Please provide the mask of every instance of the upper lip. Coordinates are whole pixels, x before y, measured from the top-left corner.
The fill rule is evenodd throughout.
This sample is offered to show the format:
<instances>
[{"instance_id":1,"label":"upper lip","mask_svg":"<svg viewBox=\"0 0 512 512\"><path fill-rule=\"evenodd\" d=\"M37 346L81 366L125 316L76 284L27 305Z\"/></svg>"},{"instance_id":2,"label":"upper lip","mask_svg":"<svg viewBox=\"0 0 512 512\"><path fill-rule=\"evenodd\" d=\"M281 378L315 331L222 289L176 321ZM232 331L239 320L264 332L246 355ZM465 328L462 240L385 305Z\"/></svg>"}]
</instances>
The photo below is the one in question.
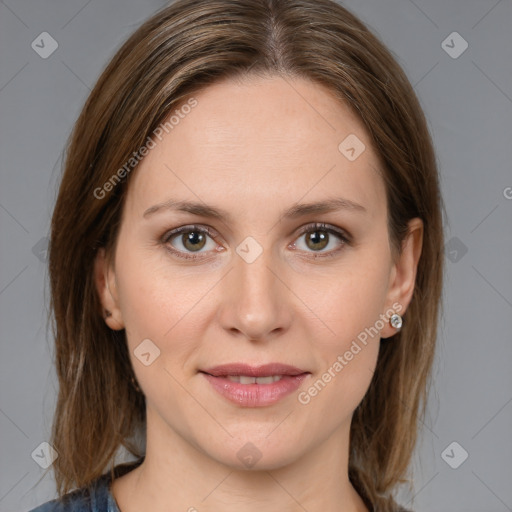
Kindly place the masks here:
<instances>
[{"instance_id":1,"label":"upper lip","mask_svg":"<svg viewBox=\"0 0 512 512\"><path fill-rule=\"evenodd\" d=\"M243 363L234 363L224 364L199 371L218 377L235 376L267 377L268 376L285 375L294 376L303 374L308 372L297 367L280 363L274 362L258 366L254 366Z\"/></svg>"}]
</instances>

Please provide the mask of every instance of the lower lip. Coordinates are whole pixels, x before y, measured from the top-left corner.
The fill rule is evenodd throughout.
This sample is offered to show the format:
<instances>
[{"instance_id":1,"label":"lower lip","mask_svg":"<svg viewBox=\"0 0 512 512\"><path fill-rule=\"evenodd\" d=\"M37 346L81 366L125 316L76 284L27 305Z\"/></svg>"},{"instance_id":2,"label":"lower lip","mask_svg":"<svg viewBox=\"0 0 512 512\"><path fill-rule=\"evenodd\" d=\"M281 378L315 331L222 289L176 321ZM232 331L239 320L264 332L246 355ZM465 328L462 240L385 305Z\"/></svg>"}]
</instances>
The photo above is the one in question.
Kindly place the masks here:
<instances>
[{"instance_id":1,"label":"lower lip","mask_svg":"<svg viewBox=\"0 0 512 512\"><path fill-rule=\"evenodd\" d=\"M202 374L219 394L237 405L244 407L261 407L273 404L281 399L297 390L305 379L309 374L306 373L295 376L283 376L281 379L270 384L242 384L232 381L225 377L215 377L205 373Z\"/></svg>"}]
</instances>

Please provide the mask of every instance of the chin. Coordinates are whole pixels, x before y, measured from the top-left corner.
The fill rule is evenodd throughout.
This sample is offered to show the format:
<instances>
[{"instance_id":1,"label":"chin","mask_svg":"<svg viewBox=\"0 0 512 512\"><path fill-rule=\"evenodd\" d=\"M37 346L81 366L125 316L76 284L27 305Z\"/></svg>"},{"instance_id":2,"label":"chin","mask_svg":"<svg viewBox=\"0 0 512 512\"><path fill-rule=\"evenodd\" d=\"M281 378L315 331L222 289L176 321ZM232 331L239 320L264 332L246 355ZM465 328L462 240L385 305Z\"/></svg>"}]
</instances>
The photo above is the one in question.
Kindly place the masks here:
<instances>
[{"instance_id":1,"label":"chin","mask_svg":"<svg viewBox=\"0 0 512 512\"><path fill-rule=\"evenodd\" d=\"M203 451L219 463L236 470L265 471L279 469L292 463L298 458L297 447L297 443L292 443L289 438L287 443L283 443L281 439L276 439L272 442L267 438L268 434L266 433L252 436L247 434L246 435L230 439L228 443L224 443Z\"/></svg>"}]
</instances>

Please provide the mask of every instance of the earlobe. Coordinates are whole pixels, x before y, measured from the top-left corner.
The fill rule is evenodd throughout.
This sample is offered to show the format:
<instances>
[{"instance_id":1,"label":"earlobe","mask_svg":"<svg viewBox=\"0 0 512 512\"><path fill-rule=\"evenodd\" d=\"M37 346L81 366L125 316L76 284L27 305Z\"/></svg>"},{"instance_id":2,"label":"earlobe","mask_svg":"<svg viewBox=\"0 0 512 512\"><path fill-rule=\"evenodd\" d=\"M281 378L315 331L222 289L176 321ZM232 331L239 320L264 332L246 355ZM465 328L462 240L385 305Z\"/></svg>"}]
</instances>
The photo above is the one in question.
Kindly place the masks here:
<instances>
[{"instance_id":1,"label":"earlobe","mask_svg":"<svg viewBox=\"0 0 512 512\"><path fill-rule=\"evenodd\" d=\"M390 308L397 304L401 306L400 311L395 311L403 317L403 323L407 321L404 315L411 301L415 285L418 263L421 255L423 242L423 221L417 217L409 221L409 226L408 233L402 244L402 251L391 272L390 285L386 305ZM395 334L399 330L390 323L388 323L381 333L381 338L386 338Z\"/></svg>"},{"instance_id":2,"label":"earlobe","mask_svg":"<svg viewBox=\"0 0 512 512\"><path fill-rule=\"evenodd\" d=\"M110 266L107 260L104 248L100 248L96 256L94 266L94 278L97 291L102 307L102 315L106 323L111 329L116 330L124 329L124 323L120 309L118 305L117 292L115 281L115 275L114 271Z\"/></svg>"}]
</instances>

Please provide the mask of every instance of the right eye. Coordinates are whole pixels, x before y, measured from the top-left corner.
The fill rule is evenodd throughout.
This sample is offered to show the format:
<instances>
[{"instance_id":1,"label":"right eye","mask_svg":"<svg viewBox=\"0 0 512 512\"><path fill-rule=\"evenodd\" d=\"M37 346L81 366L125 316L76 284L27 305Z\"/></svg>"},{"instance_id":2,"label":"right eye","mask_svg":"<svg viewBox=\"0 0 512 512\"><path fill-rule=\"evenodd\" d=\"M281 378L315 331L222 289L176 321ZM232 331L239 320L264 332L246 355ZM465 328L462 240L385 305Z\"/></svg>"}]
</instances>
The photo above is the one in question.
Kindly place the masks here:
<instances>
[{"instance_id":1,"label":"right eye","mask_svg":"<svg viewBox=\"0 0 512 512\"><path fill-rule=\"evenodd\" d=\"M162 241L170 252L180 258L189 259L197 259L203 256L195 256L194 253L202 254L210 251L202 251L203 248L208 247L208 242L210 242L209 249L214 251L217 246L213 239L217 235L207 226L202 227L194 225L180 227L166 233L163 238Z\"/></svg>"}]
</instances>

